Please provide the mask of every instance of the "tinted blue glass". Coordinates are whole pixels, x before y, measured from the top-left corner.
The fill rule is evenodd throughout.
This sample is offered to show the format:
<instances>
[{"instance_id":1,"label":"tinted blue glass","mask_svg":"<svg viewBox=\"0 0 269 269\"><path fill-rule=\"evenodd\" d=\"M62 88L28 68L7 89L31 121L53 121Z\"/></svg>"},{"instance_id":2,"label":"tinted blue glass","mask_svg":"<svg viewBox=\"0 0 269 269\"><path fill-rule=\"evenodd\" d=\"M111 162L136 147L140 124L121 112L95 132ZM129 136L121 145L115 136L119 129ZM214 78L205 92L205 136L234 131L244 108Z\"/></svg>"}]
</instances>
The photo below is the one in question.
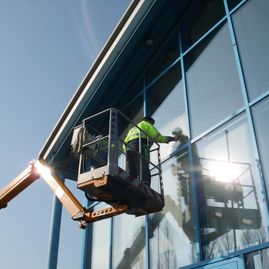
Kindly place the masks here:
<instances>
[{"instance_id":1,"label":"tinted blue glass","mask_svg":"<svg viewBox=\"0 0 269 269\"><path fill-rule=\"evenodd\" d=\"M268 194L269 186L269 145L268 141L269 133L269 126L268 122L269 116L269 98L267 98L267 99L257 104L253 107L253 113L255 129L255 132L257 136L258 143L260 156L261 157L263 172L264 178L267 188L267 192Z\"/></svg>"},{"instance_id":2,"label":"tinted blue glass","mask_svg":"<svg viewBox=\"0 0 269 269\"><path fill-rule=\"evenodd\" d=\"M241 58L248 92L250 99L253 99L269 89L269 74L268 70L269 62L269 55L268 51L269 43L269 0L251 0L244 4L232 17L234 25Z\"/></svg>"},{"instance_id":3,"label":"tinted blue glass","mask_svg":"<svg viewBox=\"0 0 269 269\"><path fill-rule=\"evenodd\" d=\"M143 92L137 96L137 97L121 108L121 112L123 112L128 118L134 120L132 121L136 122L142 118L143 118Z\"/></svg>"},{"instance_id":4,"label":"tinted blue glass","mask_svg":"<svg viewBox=\"0 0 269 269\"><path fill-rule=\"evenodd\" d=\"M165 39L162 43L162 45L159 49L154 55L154 56L147 69L146 74L146 79L147 85L149 84L176 60L179 56L179 35L178 31L179 31L178 26L172 33L168 33Z\"/></svg>"},{"instance_id":5,"label":"tinted blue glass","mask_svg":"<svg viewBox=\"0 0 269 269\"><path fill-rule=\"evenodd\" d=\"M150 230L153 234L153 236L150 240L151 260L152 268L178 268L185 265L197 262L195 238L195 233L193 221L193 207L192 203L191 178L188 154L189 152L185 151L178 154L164 163L162 167L163 171L163 175L165 196L165 207L162 212L150 215Z\"/></svg>"},{"instance_id":6,"label":"tinted blue glass","mask_svg":"<svg viewBox=\"0 0 269 269\"><path fill-rule=\"evenodd\" d=\"M209 0L197 0L189 2L191 3L183 16L183 24L182 28L183 38L183 48L185 52L188 48L192 45L217 23L219 21L225 16L225 11L223 1Z\"/></svg>"},{"instance_id":7,"label":"tinted blue glass","mask_svg":"<svg viewBox=\"0 0 269 269\"><path fill-rule=\"evenodd\" d=\"M250 253L246 255L245 256L245 269L266 269L268 268L269 260L269 248Z\"/></svg>"},{"instance_id":8,"label":"tinted blue glass","mask_svg":"<svg viewBox=\"0 0 269 269\"><path fill-rule=\"evenodd\" d=\"M198 187L200 222L203 233L202 238L204 248L205 258L211 258L241 249L256 245L268 240L267 225L266 218L267 220L264 192L262 188L260 175L254 155L252 142L249 133L249 127L245 117L241 116L196 143L197 153L195 157L196 161L196 172Z\"/></svg>"},{"instance_id":9,"label":"tinted blue glass","mask_svg":"<svg viewBox=\"0 0 269 269\"><path fill-rule=\"evenodd\" d=\"M148 89L147 96L147 102L148 110L152 112L155 120L155 125L161 134L166 135L172 136L172 134L178 134L181 129L184 135L185 135L181 142L172 142L168 144L164 143L160 144L161 148L161 156L162 160L168 157L179 145L187 142L186 136L188 136L184 98L183 85L181 77L180 62L172 68L162 77Z\"/></svg>"},{"instance_id":10,"label":"tinted blue glass","mask_svg":"<svg viewBox=\"0 0 269 269\"><path fill-rule=\"evenodd\" d=\"M192 132L192 136L194 137L205 131L226 117L233 114L235 111L243 106L243 101L240 88L240 83L237 70L231 41L227 25L226 23L225 25L215 31L189 54L186 57L185 63L186 69L187 87L189 99L190 115Z\"/></svg>"},{"instance_id":11,"label":"tinted blue glass","mask_svg":"<svg viewBox=\"0 0 269 269\"><path fill-rule=\"evenodd\" d=\"M231 10L235 7L240 3L244 1L245 0L227 0L229 9Z\"/></svg>"},{"instance_id":12,"label":"tinted blue glass","mask_svg":"<svg viewBox=\"0 0 269 269\"><path fill-rule=\"evenodd\" d=\"M124 214L114 218L113 233L113 268L117 269L134 268L139 268L143 269L146 268L146 261L145 257L146 253L145 248L145 229L144 223L145 217L136 217Z\"/></svg>"},{"instance_id":13,"label":"tinted blue glass","mask_svg":"<svg viewBox=\"0 0 269 269\"><path fill-rule=\"evenodd\" d=\"M92 266L91 268L105 269L109 268L109 262L110 240L110 223L111 223L110 219L104 219L106 220L99 221L93 224L93 233L92 254Z\"/></svg>"}]
</instances>

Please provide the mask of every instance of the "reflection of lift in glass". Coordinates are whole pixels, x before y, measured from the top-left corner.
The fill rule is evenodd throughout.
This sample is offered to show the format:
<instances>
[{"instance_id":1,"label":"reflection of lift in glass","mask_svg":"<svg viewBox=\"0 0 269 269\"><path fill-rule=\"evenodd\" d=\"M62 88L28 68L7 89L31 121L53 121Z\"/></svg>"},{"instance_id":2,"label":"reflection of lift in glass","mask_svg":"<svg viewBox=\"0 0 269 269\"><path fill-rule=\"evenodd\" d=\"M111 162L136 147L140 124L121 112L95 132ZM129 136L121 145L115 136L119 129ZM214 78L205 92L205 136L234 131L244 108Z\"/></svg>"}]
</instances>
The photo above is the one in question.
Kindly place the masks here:
<instances>
[{"instance_id":1,"label":"reflection of lift in glass","mask_svg":"<svg viewBox=\"0 0 269 269\"><path fill-rule=\"evenodd\" d=\"M243 162L226 161L206 158L197 158L199 164L195 166L195 172L198 179L197 186L200 214L203 228L206 228L207 233L206 237L209 242L216 238L221 236L231 230L258 229L261 227L261 215L257 192L254 180L251 164ZM192 207L191 200L191 183L189 167L185 165L184 161L179 161L177 165L172 166L172 173L177 176L180 189L179 196L183 197L185 205ZM191 229L193 220L185 220L183 214L183 229L191 239L194 235L194 231Z\"/></svg>"},{"instance_id":2,"label":"reflection of lift in glass","mask_svg":"<svg viewBox=\"0 0 269 269\"><path fill-rule=\"evenodd\" d=\"M123 142L124 136L129 129L135 126L126 116L116 109L108 109L83 120L82 124L74 129L72 141L72 149L73 155L79 159L78 178L77 185L79 189L85 192L88 199L109 204L109 206L93 212L92 207L88 209L84 208L76 198L64 184L48 167L44 160L33 161L30 166L2 190L0 192L0 208L5 208L10 200L11 200L41 176L42 176L65 207L74 220L80 221L81 227L85 227L88 222L96 221L116 215L124 213L132 214L138 216L163 210L164 204L164 200L162 176L160 161L159 145L148 137L148 142L151 146L151 153L157 154L156 163L148 161L152 174L152 179L158 180L160 189L160 193L154 190L142 183L142 171L136 179L124 170L123 161L125 157L125 151L128 145ZM140 168L143 157L141 153L141 139L138 153L140 157Z\"/></svg>"},{"instance_id":3,"label":"reflection of lift in glass","mask_svg":"<svg viewBox=\"0 0 269 269\"><path fill-rule=\"evenodd\" d=\"M206 205L206 212L207 218L206 225L209 229L215 227L220 234L224 233L229 229L258 229L261 225L261 218L259 204L251 166L249 163L230 161L224 161L200 158L200 161L203 168L202 172L203 182L203 194ZM241 182L243 177L247 177L250 183L246 184ZM212 169L215 165L218 169L219 175L213 172ZM221 164L225 169L220 169Z\"/></svg>"}]
</instances>

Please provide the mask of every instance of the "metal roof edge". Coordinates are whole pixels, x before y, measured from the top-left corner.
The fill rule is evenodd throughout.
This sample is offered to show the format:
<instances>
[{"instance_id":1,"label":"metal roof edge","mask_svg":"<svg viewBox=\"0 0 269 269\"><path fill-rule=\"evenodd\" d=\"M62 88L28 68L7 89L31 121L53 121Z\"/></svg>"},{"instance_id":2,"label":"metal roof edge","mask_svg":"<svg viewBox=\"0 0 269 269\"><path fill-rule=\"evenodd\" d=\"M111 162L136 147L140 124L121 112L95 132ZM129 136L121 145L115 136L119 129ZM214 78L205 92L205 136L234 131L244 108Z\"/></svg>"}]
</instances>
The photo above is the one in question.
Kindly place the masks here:
<instances>
[{"instance_id":1,"label":"metal roof edge","mask_svg":"<svg viewBox=\"0 0 269 269\"><path fill-rule=\"evenodd\" d=\"M123 40L128 41L128 38L133 34L131 29L135 29L149 9L156 0L133 0L106 43L92 66L81 83L59 120L56 124L53 130L46 141L39 154L39 159L46 159L56 143L71 117L73 116L76 109L81 103L87 94L89 95L89 89L91 85L95 82L97 76L101 74L101 71L105 69L107 70L110 68L105 65L109 62L113 64L113 61L118 55L121 50L125 46L126 42L119 42Z\"/></svg>"}]
</instances>

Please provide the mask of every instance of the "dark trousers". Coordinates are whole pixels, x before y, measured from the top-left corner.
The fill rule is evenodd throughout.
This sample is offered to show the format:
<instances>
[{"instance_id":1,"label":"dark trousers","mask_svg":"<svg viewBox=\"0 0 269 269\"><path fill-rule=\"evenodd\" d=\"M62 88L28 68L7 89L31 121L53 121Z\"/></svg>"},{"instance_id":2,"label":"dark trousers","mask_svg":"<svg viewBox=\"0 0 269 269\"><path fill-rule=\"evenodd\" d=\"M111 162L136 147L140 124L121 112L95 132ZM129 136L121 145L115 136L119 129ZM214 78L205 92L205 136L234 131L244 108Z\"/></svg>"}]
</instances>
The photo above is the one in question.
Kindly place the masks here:
<instances>
[{"instance_id":1,"label":"dark trousers","mask_svg":"<svg viewBox=\"0 0 269 269\"><path fill-rule=\"evenodd\" d=\"M136 178L140 177L140 164L141 166L141 171L142 177L140 180L145 184L149 186L150 186L151 182L151 176L149 166L149 150L146 143L142 140L141 147L141 157L139 154L139 140L137 139L128 143L128 146L126 152L126 171Z\"/></svg>"}]
</instances>

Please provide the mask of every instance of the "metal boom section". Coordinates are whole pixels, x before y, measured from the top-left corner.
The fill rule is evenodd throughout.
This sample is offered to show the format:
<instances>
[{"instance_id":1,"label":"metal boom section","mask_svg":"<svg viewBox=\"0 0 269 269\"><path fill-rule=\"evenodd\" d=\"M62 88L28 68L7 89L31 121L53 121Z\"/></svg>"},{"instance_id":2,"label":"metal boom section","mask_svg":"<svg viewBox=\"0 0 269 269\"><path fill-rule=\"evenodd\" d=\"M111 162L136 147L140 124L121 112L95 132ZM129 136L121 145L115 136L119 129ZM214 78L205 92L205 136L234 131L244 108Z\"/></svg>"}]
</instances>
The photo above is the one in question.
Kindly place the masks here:
<instances>
[{"instance_id":1,"label":"metal boom section","mask_svg":"<svg viewBox=\"0 0 269 269\"><path fill-rule=\"evenodd\" d=\"M0 191L0 209L6 207L8 203L29 186L39 178L42 177L52 190L63 205L67 210L73 220L80 221L80 227L85 228L88 223L111 217L120 214L125 213L128 209L128 205L123 205L111 206L95 211L91 211L83 207L73 194L57 176L50 172L49 168L44 164L44 161L32 161L29 166L12 181L5 187Z\"/></svg>"}]
</instances>

